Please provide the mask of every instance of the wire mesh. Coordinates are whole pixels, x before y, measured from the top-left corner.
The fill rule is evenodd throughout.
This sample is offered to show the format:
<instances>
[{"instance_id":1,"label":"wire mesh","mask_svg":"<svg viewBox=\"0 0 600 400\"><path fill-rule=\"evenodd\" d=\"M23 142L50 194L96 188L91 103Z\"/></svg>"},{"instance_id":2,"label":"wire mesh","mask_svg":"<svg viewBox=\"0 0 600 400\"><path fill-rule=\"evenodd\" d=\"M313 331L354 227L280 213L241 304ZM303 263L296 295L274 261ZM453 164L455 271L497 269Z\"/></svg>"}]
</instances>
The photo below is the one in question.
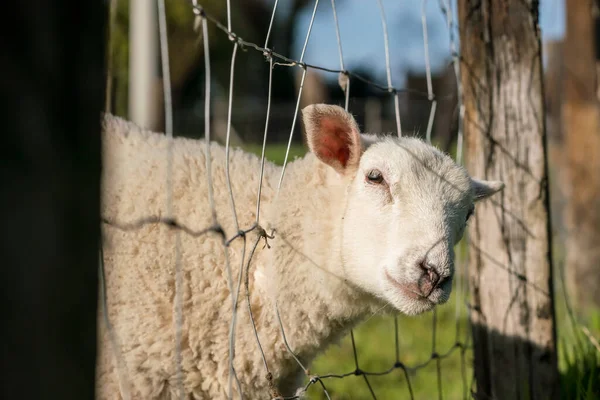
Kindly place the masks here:
<instances>
[{"instance_id":1,"label":"wire mesh","mask_svg":"<svg viewBox=\"0 0 600 400\"><path fill-rule=\"evenodd\" d=\"M467 272L460 269L467 263L463 260L457 260L456 307L455 343L446 349L438 349L438 312L433 310L431 333L432 346L429 359L413 366L403 362L399 338L400 332L398 317L393 317L394 347L394 360L387 369L369 371L360 366L354 331L350 333L355 369L346 373L314 375L299 359L288 341L279 309L275 310L281 333L286 349L306 375L306 383L300 392L283 396L275 387L256 324L250 300L249 276L253 257L259 244L273 237L261 225L261 201L272 95L272 79L274 66L302 69L302 74L285 155L277 190L278 194L285 174L302 95L307 69L339 74L339 81L345 97L344 108L348 111L350 95L350 84L353 79L387 92L393 97L397 134L402 136L398 95L403 91L424 97L431 103L425 139L431 143L431 134L438 101L444 100L446 96L435 96L433 89L429 55L426 13L426 0L422 0L422 22L427 84L427 92L395 88L392 83L389 41L385 10L381 0L376 0L380 11L384 43L387 84L377 83L345 68L341 37L335 0L331 0L340 64L338 70L306 63L304 58L320 0L315 0L300 59L296 60L277 53L268 47L279 2L275 0L264 46L243 40L232 28L231 5L227 0L227 26L207 13L197 0L191 0L190 10L195 16L195 26L202 36L205 66L205 157L212 225L202 230L194 230L174 218L171 209L171 184L167 181L167 217L151 217L129 224L123 224L103 217L103 222L125 231L132 231L149 224L163 224L177 231L176 251L175 339L175 360L180 398L185 398L181 368L182 294L182 277L180 259L179 233L197 237L212 234L221 237L226 261L227 278L232 302L232 312L229 333L229 368L228 397L233 398L233 385L236 384L238 393L243 392L234 367L236 326L242 282L244 286L248 313L269 384L271 399L300 399L312 386L319 386L325 398L331 398L325 382L356 376L361 376L372 398L377 399L377 388L369 379L399 371L406 382L406 398L415 399L411 376L435 363L437 398L444 399L442 361L455 353L460 352L463 399L473 393L467 377L467 352L470 348L470 329L465 329L463 333L460 328L463 307L467 301L466 284L463 280ZM230 139L237 53L239 49L256 51L263 54L269 66L268 96L257 191L256 218L254 224L245 228L239 225L230 174ZM228 37L232 44L226 135L226 181L236 234L227 238L218 220L214 201L210 149L210 118L211 80L210 43L208 31L209 23ZM440 0L439 5L448 27L458 95L459 113L459 129L456 161L462 164L462 118L464 114L456 42L454 33L455 25L450 0ZM164 0L158 0L161 54L163 64L166 125L166 135L172 140L172 112L171 107L166 20ZM237 240L244 242L239 273L235 281L229 263L230 245ZM121 372L121 389L128 397L126 368L121 360L116 368ZM117 337L105 311L105 322L110 331L115 353L119 353ZM247 238L250 232L257 232L257 239L248 246ZM171 171L171 146L166 157ZM106 311L106 293L103 291L104 305ZM101 259L101 270L104 275L103 259Z\"/></svg>"}]
</instances>

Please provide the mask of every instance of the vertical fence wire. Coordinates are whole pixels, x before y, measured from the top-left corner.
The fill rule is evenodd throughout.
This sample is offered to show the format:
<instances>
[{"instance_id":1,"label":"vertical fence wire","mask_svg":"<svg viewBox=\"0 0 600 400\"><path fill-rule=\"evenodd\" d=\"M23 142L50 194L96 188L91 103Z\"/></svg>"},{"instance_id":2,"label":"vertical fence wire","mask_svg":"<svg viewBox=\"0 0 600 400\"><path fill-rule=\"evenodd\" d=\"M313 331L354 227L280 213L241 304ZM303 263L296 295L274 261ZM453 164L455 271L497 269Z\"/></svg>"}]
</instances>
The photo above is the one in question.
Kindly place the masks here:
<instances>
[{"instance_id":1,"label":"vertical fence wire","mask_svg":"<svg viewBox=\"0 0 600 400\"><path fill-rule=\"evenodd\" d=\"M426 134L426 139L427 143L431 144L431 135L436 109L437 103L434 97L429 49L427 18L427 0L422 0L421 15L425 64L428 100L431 102L431 105ZM441 359L438 357L437 348L438 311L436 307L433 311L432 320L432 349L431 354L435 359L436 365L438 393L438 399L443 400L443 394L441 368Z\"/></svg>"},{"instance_id":2,"label":"vertical fence wire","mask_svg":"<svg viewBox=\"0 0 600 400\"><path fill-rule=\"evenodd\" d=\"M229 398L232 398L232 384L235 376L238 386L238 390L241 396L241 388L234 369L235 347L235 334L237 318L237 311L239 292L243 276L246 241L245 236L242 236L243 242L243 248L241 257L237 288L235 290L233 286L233 276L229 260L229 247L225 246L226 265L228 281L231 295L232 305L232 312L229 336L229 367L228 390ZM227 114L225 156L225 166L226 180L235 232L239 232L240 230L233 191L231 182L230 169L230 141L232 125L232 110L235 72L236 58L238 47L238 43L233 40L233 36L230 33L229 38L233 43L233 47L231 60L228 105ZM227 11L228 29L231 33L231 8L230 1L227 0Z\"/></svg>"},{"instance_id":3,"label":"vertical fence wire","mask_svg":"<svg viewBox=\"0 0 600 400\"><path fill-rule=\"evenodd\" d=\"M319 0L315 0L315 2L308 29L305 39L300 58L298 62L302 69L302 75L300 85L298 92L296 105L291 128L287 147L277 191L279 194L287 165L294 132L298 115L307 69L303 63L305 54L312 30L319 2Z\"/></svg>"},{"instance_id":4,"label":"vertical fence wire","mask_svg":"<svg viewBox=\"0 0 600 400\"><path fill-rule=\"evenodd\" d=\"M294 113L285 156L279 181L277 188L277 196L281 189L281 188L287 165L294 132L299 110L304 83L307 71L306 65L302 65L312 30L319 2L319 0L315 0L315 1L308 29L304 42L299 62L303 70ZM286 336L285 331L279 310L278 301L275 299L275 310L282 337L286 348L290 354L303 371L308 375L308 371L290 346Z\"/></svg>"},{"instance_id":5,"label":"vertical fence wire","mask_svg":"<svg viewBox=\"0 0 600 400\"><path fill-rule=\"evenodd\" d=\"M460 353L461 361L461 376L463 392L463 400L469 397L469 386L467 382L466 359L466 353L469 343L471 337L471 333L467 316L467 323L464 342L461 342L461 331L460 326L464 307L468 309L468 254L464 254L461 251L456 261L456 270L455 274L457 279L456 290L455 318L456 322L455 337L455 343L463 343ZM457 126L456 161L459 164L463 164L463 132L464 114L463 91L460 73L460 61L456 36L455 10L453 9L451 0L439 0L439 8L445 20L449 38L449 46L451 54L456 86L456 102L458 111ZM467 232L463 239L464 246L469 249L469 237Z\"/></svg>"},{"instance_id":6,"label":"vertical fence wire","mask_svg":"<svg viewBox=\"0 0 600 400\"><path fill-rule=\"evenodd\" d=\"M159 34L160 54L162 70L163 92L165 127L165 133L168 139L167 153L166 192L166 212L168 218L173 218L172 195L173 191L172 187L173 157L172 153L173 139L173 120L172 103L171 84L166 11L164 0L157 0ZM175 303L175 355L176 377L177 386L182 400L185 398L185 390L183 382L183 377L181 348L183 327L183 315L182 296L183 274L181 262L182 257L181 252L181 232L177 231L175 235Z\"/></svg>"},{"instance_id":7,"label":"vertical fence wire","mask_svg":"<svg viewBox=\"0 0 600 400\"><path fill-rule=\"evenodd\" d=\"M265 159L265 155L269 123L270 114L271 108L272 86L273 70L273 58L269 56L269 80L268 85L267 104L267 108L265 120L265 125L262 144L261 155L259 178L259 181L257 193L256 218L256 225L259 226L260 224L260 209L262 193L262 188L264 176Z\"/></svg>"},{"instance_id":8,"label":"vertical fence wire","mask_svg":"<svg viewBox=\"0 0 600 400\"><path fill-rule=\"evenodd\" d=\"M428 143L431 143L431 134L435 117L437 102L434 97L433 91L430 59L429 52L428 31L426 14L427 16L427 0L422 0L421 20L422 24L424 50L426 74L427 90L428 99L431 103L430 113L429 116L426 133L426 139Z\"/></svg>"},{"instance_id":9,"label":"vertical fence wire","mask_svg":"<svg viewBox=\"0 0 600 400\"><path fill-rule=\"evenodd\" d=\"M379 7L383 33L385 55L386 65L386 71L387 79L388 91L393 94L394 98L394 106L396 122L397 135L402 137L401 123L399 102L399 98L397 90L393 86L392 80L390 59L389 46L388 30L385 11L382 0L377 0L378 7Z\"/></svg>"}]
</instances>

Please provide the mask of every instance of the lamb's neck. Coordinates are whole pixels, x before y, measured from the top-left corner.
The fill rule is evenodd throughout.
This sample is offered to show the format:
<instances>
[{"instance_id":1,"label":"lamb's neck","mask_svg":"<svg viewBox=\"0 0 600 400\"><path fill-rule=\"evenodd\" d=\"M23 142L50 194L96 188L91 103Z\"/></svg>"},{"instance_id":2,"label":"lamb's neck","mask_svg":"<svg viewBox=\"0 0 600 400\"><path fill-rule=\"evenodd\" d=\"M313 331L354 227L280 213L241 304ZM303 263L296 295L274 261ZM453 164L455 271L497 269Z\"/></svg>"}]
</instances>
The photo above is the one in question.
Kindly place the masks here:
<instances>
[{"instance_id":1,"label":"lamb's neck","mask_svg":"<svg viewBox=\"0 0 600 400\"><path fill-rule=\"evenodd\" d=\"M336 176L334 171L311 158L292 166L288 173L286 185L282 187L278 200L273 209L275 218L271 221L275 232L271 257L267 263L265 271L269 282L269 296L277 306L288 343L303 362L309 362L317 352L339 337L359 321L371 308L371 303L366 295L347 281L342 260L341 233L346 201L346 183Z\"/></svg>"}]
</instances>

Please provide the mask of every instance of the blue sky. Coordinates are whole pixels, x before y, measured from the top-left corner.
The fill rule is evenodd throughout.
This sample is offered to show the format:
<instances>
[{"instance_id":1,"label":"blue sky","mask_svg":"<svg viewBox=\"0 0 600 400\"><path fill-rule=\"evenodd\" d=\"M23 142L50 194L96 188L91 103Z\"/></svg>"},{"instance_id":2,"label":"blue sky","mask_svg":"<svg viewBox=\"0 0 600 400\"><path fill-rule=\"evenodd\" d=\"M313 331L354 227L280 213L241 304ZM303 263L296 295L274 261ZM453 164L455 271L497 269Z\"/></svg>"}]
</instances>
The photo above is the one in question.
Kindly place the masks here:
<instances>
[{"instance_id":1,"label":"blue sky","mask_svg":"<svg viewBox=\"0 0 600 400\"><path fill-rule=\"evenodd\" d=\"M380 11L376 0L338 0L336 3L345 67L350 70L359 66L365 67L374 72L381 81L385 83L385 56ZM425 55L421 17L423 4L423 0L382 0L388 26L393 85L399 87L403 85L403 71L425 71ZM304 61L308 63L339 69L340 63L332 9L330 0L320 0L319 5ZM439 0L425 0L430 60L433 71L443 66L450 54L448 29L439 5ZM544 40L561 38L564 34L565 24L564 0L542 0L540 7L541 28ZM299 59L312 12L310 5L302 14L297 25L296 39L293 57Z\"/></svg>"}]
</instances>

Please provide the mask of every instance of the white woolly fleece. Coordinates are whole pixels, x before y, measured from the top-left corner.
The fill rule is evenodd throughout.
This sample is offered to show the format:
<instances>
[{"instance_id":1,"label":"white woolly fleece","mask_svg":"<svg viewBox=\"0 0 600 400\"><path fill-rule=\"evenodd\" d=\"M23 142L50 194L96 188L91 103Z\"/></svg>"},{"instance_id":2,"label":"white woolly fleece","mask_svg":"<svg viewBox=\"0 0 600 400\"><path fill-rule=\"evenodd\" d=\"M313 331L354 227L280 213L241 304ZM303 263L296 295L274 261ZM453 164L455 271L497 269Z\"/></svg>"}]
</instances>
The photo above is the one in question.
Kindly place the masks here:
<instances>
[{"instance_id":1,"label":"white woolly fleece","mask_svg":"<svg viewBox=\"0 0 600 400\"><path fill-rule=\"evenodd\" d=\"M474 199L466 172L436 150L415 139L396 139L384 145L373 137L350 141L353 147L345 155L330 147L344 141L338 137L320 142L324 152L318 158L313 154L289 163L279 196L275 198L281 168L267 161L262 192L261 227L276 230L268 248L259 243L249 266L250 301L260 341L275 382L282 395L291 396L301 384L302 372L285 346L274 307L277 302L289 345L306 366L316 354L367 315L389 302L409 315L427 310L434 306L406 298L381 280L386 267L406 282L414 277L412 261L399 251L415 252L415 246L399 245L406 225L398 222L411 216L396 199L412 195L411 203L439 220L431 222L415 220L419 226L436 227L448 243L457 241L463 233L465 216ZM101 314L99 318L99 349L97 375L97 399L120 399L126 390L133 399L179 399L176 375L175 342L175 265L178 255L183 274L183 315L181 361L186 399L227 399L229 361L229 334L232 312L231 296L228 284L223 239L215 231L196 237L162 224L148 224L132 231L118 228L148 217L167 217L167 173L171 178L173 218L196 232L212 225L205 165L205 141L175 138L172 147L172 171L167 172L167 136L149 132L115 116L104 116L102 198L103 235L108 315L120 343L116 356ZM249 316L243 283L238 307L234 366L245 398L270 398L270 386ZM408 167L402 174L387 173L387 179L405 179L404 175L421 177L424 190L433 191L424 203L413 199L421 194L418 185L400 195L400 185L390 181L387 193L365 182L364 174L372 161L392 171L414 162L408 157L399 165L394 164L397 154L382 148L395 145L411 146L462 190L448 189ZM255 221L260 158L233 148L230 152L231 181L240 229L248 229ZM228 239L236 235L225 174L225 148L211 143L212 177L217 219ZM229 257L235 288L240 270L258 236L256 230L247 235L246 247L242 238L235 239L229 247ZM332 119L321 123L337 131L348 126L333 109ZM437 258L451 274L451 245ZM364 226L364 233L379 229L378 237L364 236L356 224ZM328 153L339 157L340 162L326 164ZM116 368L121 356L126 371ZM495 192L480 181L488 190L482 198ZM330 115L322 108L319 115Z\"/></svg>"}]
</instances>

